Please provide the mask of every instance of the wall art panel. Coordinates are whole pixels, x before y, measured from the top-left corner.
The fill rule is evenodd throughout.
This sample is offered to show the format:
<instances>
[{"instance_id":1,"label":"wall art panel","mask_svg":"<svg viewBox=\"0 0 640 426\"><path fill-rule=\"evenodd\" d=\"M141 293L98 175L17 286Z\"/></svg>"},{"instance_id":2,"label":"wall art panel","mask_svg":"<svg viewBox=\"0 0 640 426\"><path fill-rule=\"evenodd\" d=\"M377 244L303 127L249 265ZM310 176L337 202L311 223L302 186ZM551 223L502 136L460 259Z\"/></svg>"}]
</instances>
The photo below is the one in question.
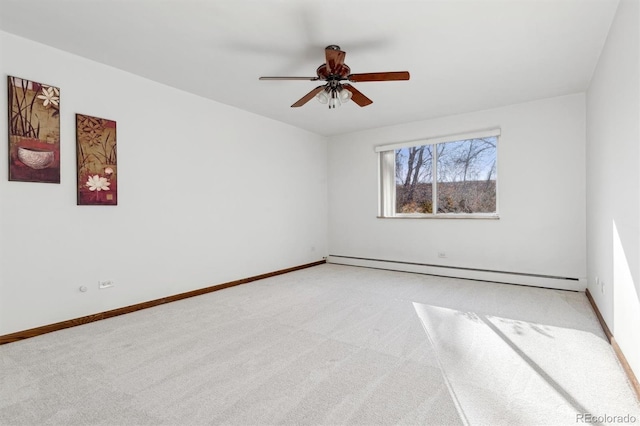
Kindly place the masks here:
<instances>
[{"instance_id":1,"label":"wall art panel","mask_svg":"<svg viewBox=\"0 0 640 426\"><path fill-rule=\"evenodd\" d=\"M9 181L60 183L60 88L16 77L8 76L9 147Z\"/></svg>"},{"instance_id":2,"label":"wall art panel","mask_svg":"<svg viewBox=\"0 0 640 426\"><path fill-rule=\"evenodd\" d=\"M116 149L117 145L116 134L116 121L80 114L76 114L77 177L77 205L117 205L117 160Z\"/></svg>"}]
</instances>

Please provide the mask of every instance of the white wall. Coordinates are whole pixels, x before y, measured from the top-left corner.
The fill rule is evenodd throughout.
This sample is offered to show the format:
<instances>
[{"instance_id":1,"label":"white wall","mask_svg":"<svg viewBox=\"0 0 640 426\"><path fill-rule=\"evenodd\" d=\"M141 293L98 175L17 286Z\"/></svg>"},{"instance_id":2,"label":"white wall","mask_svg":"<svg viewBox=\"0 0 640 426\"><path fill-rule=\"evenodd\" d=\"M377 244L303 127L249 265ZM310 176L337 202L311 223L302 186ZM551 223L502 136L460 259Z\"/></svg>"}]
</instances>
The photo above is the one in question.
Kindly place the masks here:
<instances>
[{"instance_id":1,"label":"white wall","mask_svg":"<svg viewBox=\"0 0 640 426\"><path fill-rule=\"evenodd\" d=\"M326 138L165 86L0 31L0 69L3 73L61 87L61 185L7 181L7 143L0 144L0 193L0 335L120 307L233 280L320 260L327 252ZM75 112L111 119L117 121L119 189L119 206L76 206L75 175ZM115 280L115 288L98 290L98 280ZM8 134L5 117L0 122L0 135ZM6 77L0 80L0 93L6 93ZM81 285L90 287L87 293L78 292Z\"/></svg>"},{"instance_id":2,"label":"white wall","mask_svg":"<svg viewBox=\"0 0 640 426\"><path fill-rule=\"evenodd\" d=\"M640 324L640 171L640 9L637 0L622 0L620 4L587 94L587 187L588 287L612 332L636 375L640 377L640 335L638 331ZM604 283L604 287L596 285L596 276Z\"/></svg>"},{"instance_id":3,"label":"white wall","mask_svg":"<svg viewBox=\"0 0 640 426\"><path fill-rule=\"evenodd\" d=\"M585 98L582 93L461 115L382 128L334 137L329 142L329 254L399 261L577 278L584 278L586 274L585 257ZM502 128L498 151L499 220L441 219L376 219L378 201L376 145L458 133L495 127ZM447 253L447 259L438 259L437 252Z\"/></svg>"}]
</instances>

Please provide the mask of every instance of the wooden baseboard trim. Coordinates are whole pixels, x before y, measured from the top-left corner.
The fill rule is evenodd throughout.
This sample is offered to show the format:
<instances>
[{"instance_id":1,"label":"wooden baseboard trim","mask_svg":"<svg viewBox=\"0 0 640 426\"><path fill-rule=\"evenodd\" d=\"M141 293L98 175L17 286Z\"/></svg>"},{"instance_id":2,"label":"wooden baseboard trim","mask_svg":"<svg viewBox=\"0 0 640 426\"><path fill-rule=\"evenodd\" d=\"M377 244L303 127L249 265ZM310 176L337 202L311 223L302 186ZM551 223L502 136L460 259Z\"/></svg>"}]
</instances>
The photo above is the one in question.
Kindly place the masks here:
<instances>
[{"instance_id":1,"label":"wooden baseboard trim","mask_svg":"<svg viewBox=\"0 0 640 426\"><path fill-rule=\"evenodd\" d=\"M172 302L220 290L231 287L288 273L320 265L326 263L326 260L323 260L276 271L250 277L217 285L191 291L149 301L73 319L17 332L0 336L0 345L10 343L48 333L113 317Z\"/></svg>"},{"instance_id":2,"label":"wooden baseboard trim","mask_svg":"<svg viewBox=\"0 0 640 426\"><path fill-rule=\"evenodd\" d=\"M631 385L635 391L638 399L640 402L640 383L635 375L622 351L606 323L597 306L588 288L585 293L595 313L606 336L629 379Z\"/></svg>"},{"instance_id":3,"label":"wooden baseboard trim","mask_svg":"<svg viewBox=\"0 0 640 426\"><path fill-rule=\"evenodd\" d=\"M609 343L612 343L613 336L598 308L589 290L590 289L586 289L585 293L596 315Z\"/></svg>"}]
</instances>

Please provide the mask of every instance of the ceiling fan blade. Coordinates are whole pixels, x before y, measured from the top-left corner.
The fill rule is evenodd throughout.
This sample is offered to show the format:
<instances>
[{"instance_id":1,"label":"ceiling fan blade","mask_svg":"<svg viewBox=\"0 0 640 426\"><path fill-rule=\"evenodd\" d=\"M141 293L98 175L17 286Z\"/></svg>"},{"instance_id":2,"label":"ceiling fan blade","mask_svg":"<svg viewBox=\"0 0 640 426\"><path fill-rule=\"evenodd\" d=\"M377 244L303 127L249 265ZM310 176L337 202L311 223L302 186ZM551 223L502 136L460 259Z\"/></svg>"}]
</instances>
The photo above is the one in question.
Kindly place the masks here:
<instances>
[{"instance_id":1,"label":"ceiling fan blade","mask_svg":"<svg viewBox=\"0 0 640 426\"><path fill-rule=\"evenodd\" d=\"M385 81L410 80L410 75L408 71L399 71L397 72L388 72L368 73L350 74L347 78L349 81L356 82Z\"/></svg>"},{"instance_id":2,"label":"ceiling fan blade","mask_svg":"<svg viewBox=\"0 0 640 426\"><path fill-rule=\"evenodd\" d=\"M320 79L317 77L259 77L259 80L299 80L312 81L316 81Z\"/></svg>"},{"instance_id":3,"label":"ceiling fan blade","mask_svg":"<svg viewBox=\"0 0 640 426\"><path fill-rule=\"evenodd\" d=\"M369 105L373 103L373 101L367 97L350 84L342 84L343 88L350 91L352 94L351 100L357 104L362 107Z\"/></svg>"},{"instance_id":4,"label":"ceiling fan blade","mask_svg":"<svg viewBox=\"0 0 640 426\"><path fill-rule=\"evenodd\" d=\"M290 106L293 107L301 107L323 90L324 90L324 86L319 86L314 89L308 93L299 100Z\"/></svg>"},{"instance_id":5,"label":"ceiling fan blade","mask_svg":"<svg viewBox=\"0 0 640 426\"><path fill-rule=\"evenodd\" d=\"M325 49L326 65L328 70L330 74L338 74L344 63L346 52L340 50L338 46L329 46Z\"/></svg>"}]
</instances>

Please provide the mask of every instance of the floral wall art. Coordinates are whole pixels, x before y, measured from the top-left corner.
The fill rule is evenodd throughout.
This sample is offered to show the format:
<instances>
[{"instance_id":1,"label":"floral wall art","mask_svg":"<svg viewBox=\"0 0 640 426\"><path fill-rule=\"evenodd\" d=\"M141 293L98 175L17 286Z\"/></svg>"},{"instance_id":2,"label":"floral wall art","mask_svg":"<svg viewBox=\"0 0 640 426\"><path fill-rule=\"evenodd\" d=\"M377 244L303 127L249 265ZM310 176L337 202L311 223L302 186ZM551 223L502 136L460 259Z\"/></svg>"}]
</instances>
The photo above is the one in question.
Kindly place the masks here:
<instances>
[{"instance_id":1,"label":"floral wall art","mask_svg":"<svg viewBox=\"0 0 640 426\"><path fill-rule=\"evenodd\" d=\"M60 88L16 77L8 76L9 148L9 181L60 183Z\"/></svg>"},{"instance_id":2,"label":"floral wall art","mask_svg":"<svg viewBox=\"0 0 640 426\"><path fill-rule=\"evenodd\" d=\"M117 168L116 145L116 121L79 114L76 114L77 164L77 205L117 205Z\"/></svg>"}]
</instances>

